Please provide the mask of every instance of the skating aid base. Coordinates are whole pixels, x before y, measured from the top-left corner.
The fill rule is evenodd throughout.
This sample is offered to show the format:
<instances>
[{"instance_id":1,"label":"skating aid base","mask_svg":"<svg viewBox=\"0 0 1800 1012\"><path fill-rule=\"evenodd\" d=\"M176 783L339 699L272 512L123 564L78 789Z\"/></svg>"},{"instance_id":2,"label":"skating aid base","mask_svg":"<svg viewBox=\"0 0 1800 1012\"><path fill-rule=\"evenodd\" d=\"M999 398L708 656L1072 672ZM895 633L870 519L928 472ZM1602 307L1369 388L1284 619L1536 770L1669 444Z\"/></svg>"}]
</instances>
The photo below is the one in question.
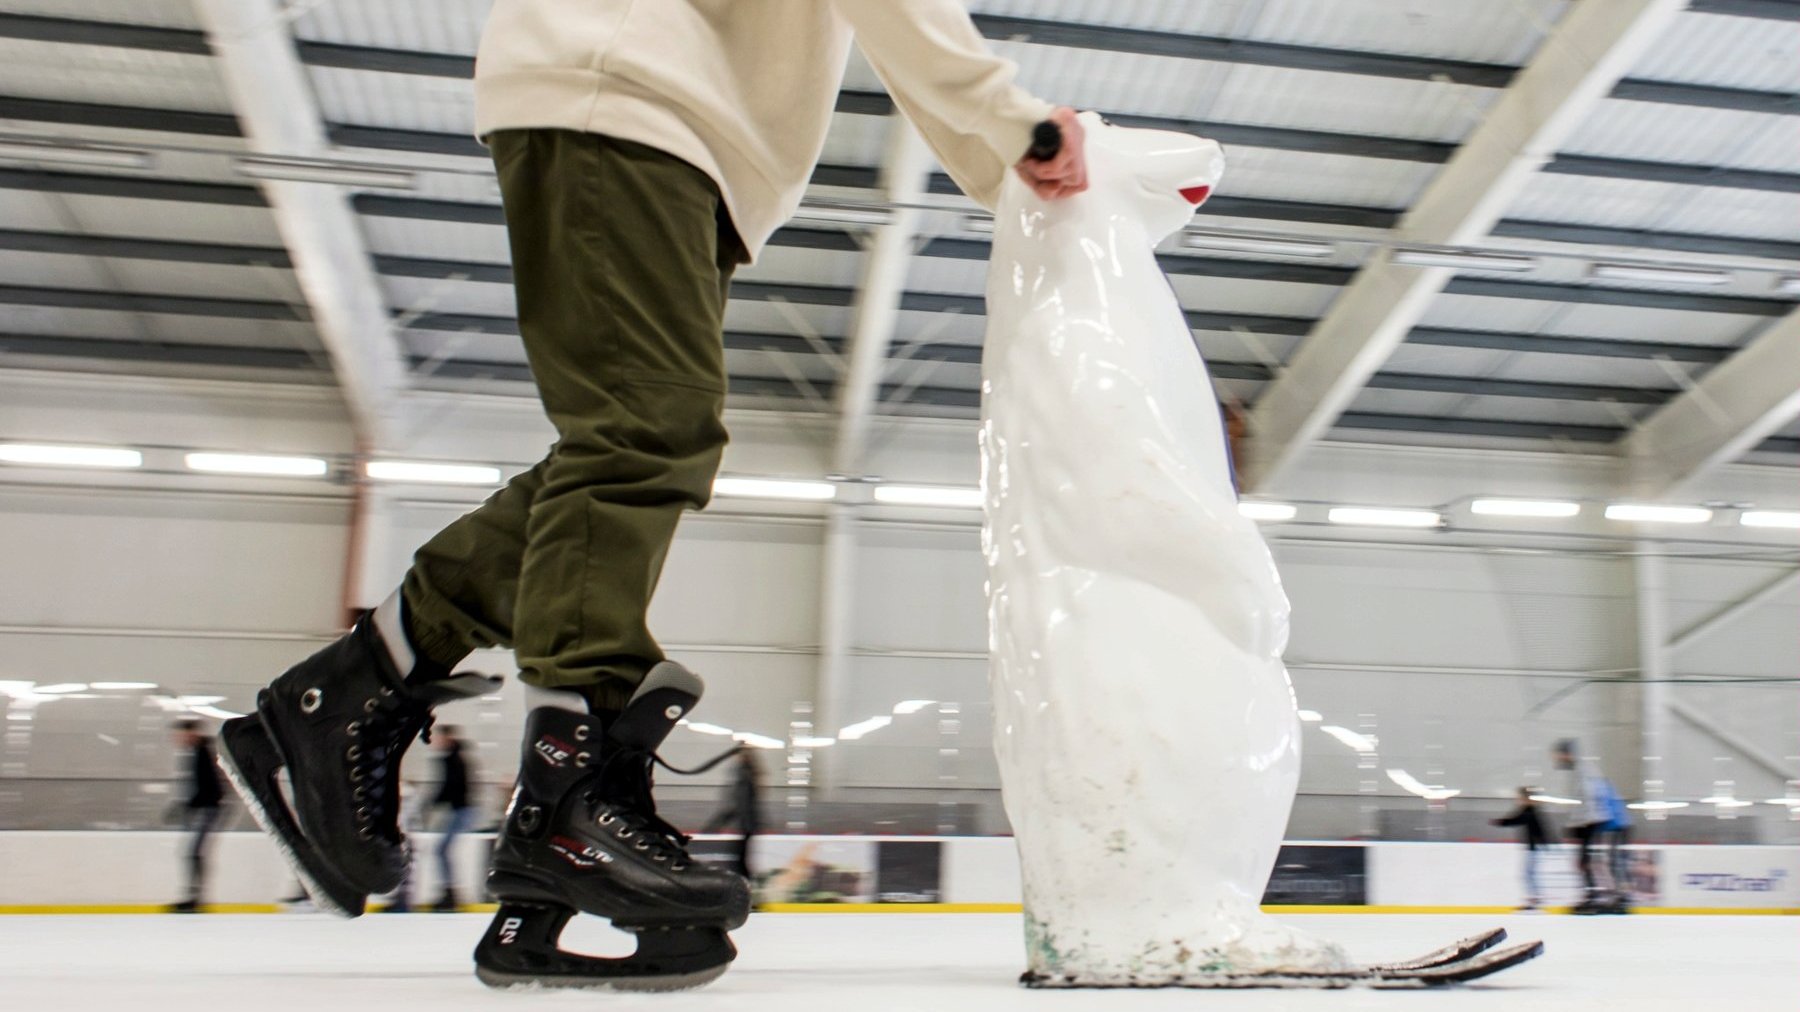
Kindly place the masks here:
<instances>
[{"instance_id":1,"label":"skating aid base","mask_svg":"<svg viewBox=\"0 0 1800 1012\"><path fill-rule=\"evenodd\" d=\"M575 912L571 908L503 901L474 955L477 978L492 988L584 988L641 991L673 991L701 987L722 975L737 952L723 930L712 927L618 927L637 936L638 949L631 957L605 958L566 952L558 947L559 936Z\"/></svg>"},{"instance_id":2,"label":"skating aid base","mask_svg":"<svg viewBox=\"0 0 1800 1012\"><path fill-rule=\"evenodd\" d=\"M1473 981L1530 960L1543 953L1543 943L1533 942L1496 949L1506 936L1504 929L1493 929L1409 961L1349 968L1332 971L1266 971L1201 973L1168 978L1086 979L1076 974L1043 974L1027 971L1019 982L1032 989L1086 988L1337 989L1356 987L1392 989L1437 987Z\"/></svg>"}]
</instances>

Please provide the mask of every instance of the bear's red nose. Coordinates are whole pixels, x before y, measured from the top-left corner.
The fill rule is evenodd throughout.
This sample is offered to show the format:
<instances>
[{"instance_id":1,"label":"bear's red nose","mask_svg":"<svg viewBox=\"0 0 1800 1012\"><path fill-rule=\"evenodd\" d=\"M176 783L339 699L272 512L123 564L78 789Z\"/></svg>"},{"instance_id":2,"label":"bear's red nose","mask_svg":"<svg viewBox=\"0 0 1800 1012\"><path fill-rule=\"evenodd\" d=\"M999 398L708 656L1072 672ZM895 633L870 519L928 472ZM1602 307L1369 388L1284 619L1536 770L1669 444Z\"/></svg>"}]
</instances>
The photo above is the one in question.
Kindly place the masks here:
<instances>
[{"instance_id":1,"label":"bear's red nose","mask_svg":"<svg viewBox=\"0 0 1800 1012\"><path fill-rule=\"evenodd\" d=\"M1183 197L1196 206L1202 204L1210 195L1211 189L1209 185L1195 186L1179 190Z\"/></svg>"}]
</instances>

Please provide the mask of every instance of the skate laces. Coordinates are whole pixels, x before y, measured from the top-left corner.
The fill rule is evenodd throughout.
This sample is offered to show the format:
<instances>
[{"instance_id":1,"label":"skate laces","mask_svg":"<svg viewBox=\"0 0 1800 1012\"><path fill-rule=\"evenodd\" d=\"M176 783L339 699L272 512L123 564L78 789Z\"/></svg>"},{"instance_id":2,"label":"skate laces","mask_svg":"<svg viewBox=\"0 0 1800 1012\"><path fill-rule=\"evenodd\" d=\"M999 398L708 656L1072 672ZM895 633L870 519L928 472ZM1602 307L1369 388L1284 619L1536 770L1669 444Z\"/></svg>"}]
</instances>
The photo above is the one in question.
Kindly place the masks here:
<instances>
[{"instance_id":1,"label":"skate laces","mask_svg":"<svg viewBox=\"0 0 1800 1012\"><path fill-rule=\"evenodd\" d=\"M351 780L357 785L352 792L358 806L355 811L360 836L367 841L379 834L392 841L402 839L398 826L400 759L415 736L428 743L435 719L428 704L407 698L391 689L383 687L363 705L364 716L347 727L353 742L345 756L351 767Z\"/></svg>"},{"instance_id":2,"label":"skate laces","mask_svg":"<svg viewBox=\"0 0 1800 1012\"><path fill-rule=\"evenodd\" d=\"M732 749L700 766L690 770L672 766L655 753L639 749L622 748L603 763L599 778L598 791L590 796L597 806L605 809L597 818L602 828L611 828L620 839L631 842L635 849L648 852L653 860L671 863L672 870L681 871L693 861L687 850L690 838L657 814L653 791L654 766L659 765L682 776L705 772L736 753L739 749Z\"/></svg>"}]
</instances>

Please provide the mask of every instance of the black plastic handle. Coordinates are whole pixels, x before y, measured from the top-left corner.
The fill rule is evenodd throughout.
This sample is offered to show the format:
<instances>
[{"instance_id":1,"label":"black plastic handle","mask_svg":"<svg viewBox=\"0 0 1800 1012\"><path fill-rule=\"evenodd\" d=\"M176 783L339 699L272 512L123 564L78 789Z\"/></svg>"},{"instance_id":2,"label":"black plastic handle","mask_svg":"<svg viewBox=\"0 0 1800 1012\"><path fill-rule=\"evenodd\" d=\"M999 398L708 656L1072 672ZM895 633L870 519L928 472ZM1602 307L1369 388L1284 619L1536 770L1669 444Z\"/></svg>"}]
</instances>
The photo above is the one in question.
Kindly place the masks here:
<instances>
[{"instance_id":1,"label":"black plastic handle","mask_svg":"<svg viewBox=\"0 0 1800 1012\"><path fill-rule=\"evenodd\" d=\"M1032 144L1027 153L1027 159L1037 161L1049 161L1057 157L1063 146L1063 133L1059 125L1053 121L1048 120L1038 123L1034 128Z\"/></svg>"}]
</instances>

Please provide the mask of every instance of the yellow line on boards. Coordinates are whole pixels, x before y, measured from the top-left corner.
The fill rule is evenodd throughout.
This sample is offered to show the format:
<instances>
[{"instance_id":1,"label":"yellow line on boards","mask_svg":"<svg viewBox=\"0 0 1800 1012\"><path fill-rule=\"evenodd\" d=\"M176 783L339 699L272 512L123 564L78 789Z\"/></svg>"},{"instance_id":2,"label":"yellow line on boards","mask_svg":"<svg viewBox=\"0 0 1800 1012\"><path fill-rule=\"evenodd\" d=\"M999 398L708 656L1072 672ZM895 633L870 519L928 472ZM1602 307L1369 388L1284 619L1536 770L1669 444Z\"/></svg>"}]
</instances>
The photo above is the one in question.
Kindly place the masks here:
<instances>
[{"instance_id":1,"label":"yellow line on boards","mask_svg":"<svg viewBox=\"0 0 1800 1012\"><path fill-rule=\"evenodd\" d=\"M0 915L19 914L64 915L156 914L172 913L168 904L25 904L21 905L0 905ZM202 905L201 912L212 914L265 914L282 912L284 908L280 904L219 903Z\"/></svg>"}]
</instances>

